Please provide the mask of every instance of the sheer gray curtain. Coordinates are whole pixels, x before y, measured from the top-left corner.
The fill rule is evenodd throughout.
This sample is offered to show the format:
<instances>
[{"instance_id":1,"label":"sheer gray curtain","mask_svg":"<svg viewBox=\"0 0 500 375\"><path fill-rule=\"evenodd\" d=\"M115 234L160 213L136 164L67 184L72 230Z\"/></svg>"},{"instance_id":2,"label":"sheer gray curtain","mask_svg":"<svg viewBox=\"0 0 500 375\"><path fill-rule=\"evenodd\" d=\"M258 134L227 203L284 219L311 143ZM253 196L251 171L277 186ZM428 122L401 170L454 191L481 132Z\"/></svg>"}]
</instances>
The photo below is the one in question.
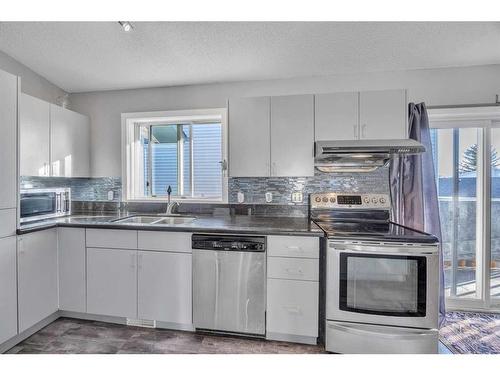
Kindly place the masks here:
<instances>
[{"instance_id":1,"label":"sheer gray curtain","mask_svg":"<svg viewBox=\"0 0 500 375\"><path fill-rule=\"evenodd\" d=\"M414 104L409 103L409 137L420 142L426 147L426 152L420 155L408 156L394 159L390 166L390 186L393 204L393 220L403 225L433 234L441 241L441 230L438 198L436 184L428 117L425 103ZM445 317L444 293L444 280L442 251L440 251L440 324Z\"/></svg>"}]
</instances>

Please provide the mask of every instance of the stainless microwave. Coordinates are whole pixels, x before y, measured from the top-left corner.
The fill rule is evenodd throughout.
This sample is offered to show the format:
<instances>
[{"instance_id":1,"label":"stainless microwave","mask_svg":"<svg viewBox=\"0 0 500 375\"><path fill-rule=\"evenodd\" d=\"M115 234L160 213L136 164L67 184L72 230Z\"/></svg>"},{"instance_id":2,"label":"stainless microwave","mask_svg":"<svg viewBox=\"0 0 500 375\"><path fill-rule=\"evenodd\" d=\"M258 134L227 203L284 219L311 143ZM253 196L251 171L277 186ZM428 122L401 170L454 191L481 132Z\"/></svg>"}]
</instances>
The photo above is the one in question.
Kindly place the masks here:
<instances>
[{"instance_id":1,"label":"stainless microwave","mask_svg":"<svg viewBox=\"0 0 500 375\"><path fill-rule=\"evenodd\" d=\"M50 188L48 189L29 189L21 190L20 195L20 222L23 223L34 221L60 217L70 215L70 210L71 188Z\"/></svg>"}]
</instances>

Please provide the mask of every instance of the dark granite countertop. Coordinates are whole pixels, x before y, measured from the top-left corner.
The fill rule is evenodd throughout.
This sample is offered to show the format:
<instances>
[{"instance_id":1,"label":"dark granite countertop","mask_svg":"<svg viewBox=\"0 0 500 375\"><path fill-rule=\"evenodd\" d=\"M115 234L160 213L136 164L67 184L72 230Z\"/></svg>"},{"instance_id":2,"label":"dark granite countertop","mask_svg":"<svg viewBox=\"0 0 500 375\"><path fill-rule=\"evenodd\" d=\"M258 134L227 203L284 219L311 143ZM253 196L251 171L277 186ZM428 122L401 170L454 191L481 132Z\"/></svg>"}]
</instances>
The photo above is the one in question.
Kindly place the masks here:
<instances>
[{"instance_id":1,"label":"dark granite countertop","mask_svg":"<svg viewBox=\"0 0 500 375\"><path fill-rule=\"evenodd\" d=\"M125 217L130 215L121 216L117 215L110 216L102 215L74 215L68 217L44 220L36 222L24 224L17 231L18 235L55 227L78 227L112 229L147 230L158 231L187 232L216 233L228 233L274 235L291 235L323 237L324 233L318 226L307 218L235 215L214 216L210 215L200 215L192 222L184 224L170 225L153 224L119 223L112 221L121 217Z\"/></svg>"}]
</instances>

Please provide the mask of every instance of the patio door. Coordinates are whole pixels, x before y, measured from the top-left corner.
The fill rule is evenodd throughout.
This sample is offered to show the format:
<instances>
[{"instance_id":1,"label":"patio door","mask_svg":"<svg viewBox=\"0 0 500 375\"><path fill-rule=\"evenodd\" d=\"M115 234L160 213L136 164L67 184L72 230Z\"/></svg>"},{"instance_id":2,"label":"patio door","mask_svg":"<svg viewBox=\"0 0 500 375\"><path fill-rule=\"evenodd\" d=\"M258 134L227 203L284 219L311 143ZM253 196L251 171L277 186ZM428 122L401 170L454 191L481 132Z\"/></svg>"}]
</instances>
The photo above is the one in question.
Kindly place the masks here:
<instances>
[{"instance_id":1,"label":"patio door","mask_svg":"<svg viewBox=\"0 0 500 375\"><path fill-rule=\"evenodd\" d=\"M500 310L500 153L500 110L488 108L441 110L430 110L431 134L442 231L442 242L445 278L445 291L447 309Z\"/></svg>"}]
</instances>

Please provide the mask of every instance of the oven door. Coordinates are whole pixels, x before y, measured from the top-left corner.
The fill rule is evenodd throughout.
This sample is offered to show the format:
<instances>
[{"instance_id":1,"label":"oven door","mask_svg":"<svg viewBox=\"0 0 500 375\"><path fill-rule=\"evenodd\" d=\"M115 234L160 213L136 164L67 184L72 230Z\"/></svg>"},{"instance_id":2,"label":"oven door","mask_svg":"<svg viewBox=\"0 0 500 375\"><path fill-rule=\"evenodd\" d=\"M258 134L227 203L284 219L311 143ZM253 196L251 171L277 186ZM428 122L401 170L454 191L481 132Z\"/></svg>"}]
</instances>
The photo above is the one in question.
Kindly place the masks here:
<instances>
[{"instance_id":1,"label":"oven door","mask_svg":"<svg viewBox=\"0 0 500 375\"><path fill-rule=\"evenodd\" d=\"M438 297L439 283L438 250L437 246L425 246L396 244L388 245L341 243L330 241L328 250L327 301L327 319L332 320L423 328L438 328Z\"/></svg>"}]
</instances>

